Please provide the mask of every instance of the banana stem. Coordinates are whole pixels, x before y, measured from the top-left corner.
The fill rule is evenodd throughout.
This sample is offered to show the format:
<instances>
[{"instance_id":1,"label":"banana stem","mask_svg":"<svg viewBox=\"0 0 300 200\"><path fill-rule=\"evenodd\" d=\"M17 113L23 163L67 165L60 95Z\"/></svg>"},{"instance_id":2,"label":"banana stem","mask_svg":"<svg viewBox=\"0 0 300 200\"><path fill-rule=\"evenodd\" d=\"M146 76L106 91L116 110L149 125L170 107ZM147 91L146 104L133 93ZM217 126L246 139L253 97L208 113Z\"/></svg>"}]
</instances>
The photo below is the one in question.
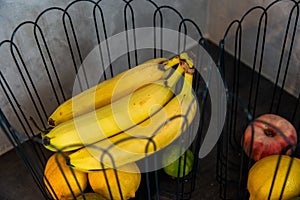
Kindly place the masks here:
<instances>
[{"instance_id":1,"label":"banana stem","mask_svg":"<svg viewBox=\"0 0 300 200\"><path fill-rule=\"evenodd\" d=\"M171 76L165 81L165 86L170 88L173 89L175 88L176 84L178 81L179 77L183 75L183 74L186 70L179 64L178 66Z\"/></svg>"},{"instance_id":2,"label":"banana stem","mask_svg":"<svg viewBox=\"0 0 300 200\"><path fill-rule=\"evenodd\" d=\"M178 56L175 57L169 60L164 63L164 69L167 70L179 64L180 60L180 57Z\"/></svg>"},{"instance_id":3,"label":"banana stem","mask_svg":"<svg viewBox=\"0 0 300 200\"><path fill-rule=\"evenodd\" d=\"M193 76L195 70L193 69L195 68L186 68L186 70L184 76L184 82L180 93L185 96L193 93L190 92L186 93L186 91L190 91L192 90ZM186 64L185 61L184 63Z\"/></svg>"},{"instance_id":4,"label":"banana stem","mask_svg":"<svg viewBox=\"0 0 300 200\"><path fill-rule=\"evenodd\" d=\"M185 61L187 64L189 68L194 68L194 65L192 60L188 55L187 53L181 53L179 56L181 61Z\"/></svg>"},{"instance_id":5,"label":"banana stem","mask_svg":"<svg viewBox=\"0 0 300 200\"><path fill-rule=\"evenodd\" d=\"M186 74L187 73L190 74L194 74L195 70L195 68L187 63L186 61L182 60L180 60L180 64L184 70Z\"/></svg>"}]
</instances>

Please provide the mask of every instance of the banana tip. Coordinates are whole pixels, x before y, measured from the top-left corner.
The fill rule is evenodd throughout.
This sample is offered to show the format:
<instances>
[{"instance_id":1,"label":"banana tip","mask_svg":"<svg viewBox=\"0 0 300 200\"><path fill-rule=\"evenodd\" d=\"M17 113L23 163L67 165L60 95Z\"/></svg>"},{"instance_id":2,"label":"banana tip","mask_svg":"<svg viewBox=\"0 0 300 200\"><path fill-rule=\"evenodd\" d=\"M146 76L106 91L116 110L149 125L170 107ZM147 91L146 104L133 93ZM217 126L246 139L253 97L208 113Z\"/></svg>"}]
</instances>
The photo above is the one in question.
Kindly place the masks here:
<instances>
[{"instance_id":1,"label":"banana tip","mask_svg":"<svg viewBox=\"0 0 300 200\"><path fill-rule=\"evenodd\" d=\"M55 126L55 121L51 118L49 118L48 123L50 126Z\"/></svg>"},{"instance_id":2,"label":"banana tip","mask_svg":"<svg viewBox=\"0 0 300 200\"><path fill-rule=\"evenodd\" d=\"M42 141L43 145L47 146L50 145L50 138L46 136L44 137L43 137Z\"/></svg>"}]
</instances>

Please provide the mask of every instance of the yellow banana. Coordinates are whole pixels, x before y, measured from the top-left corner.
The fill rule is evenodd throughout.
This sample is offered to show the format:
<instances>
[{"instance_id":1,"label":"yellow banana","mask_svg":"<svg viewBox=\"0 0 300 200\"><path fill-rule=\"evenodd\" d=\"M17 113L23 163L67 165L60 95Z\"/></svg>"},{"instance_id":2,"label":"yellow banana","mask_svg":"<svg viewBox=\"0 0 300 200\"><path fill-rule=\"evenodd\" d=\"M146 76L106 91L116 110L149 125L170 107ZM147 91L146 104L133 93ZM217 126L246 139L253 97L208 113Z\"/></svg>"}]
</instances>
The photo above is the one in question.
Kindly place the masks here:
<instances>
[{"instance_id":1,"label":"yellow banana","mask_svg":"<svg viewBox=\"0 0 300 200\"><path fill-rule=\"evenodd\" d=\"M142 64L157 63L162 63L168 61L168 59L166 58L153 58L155 59L151 59L144 62Z\"/></svg>"},{"instance_id":2,"label":"yellow banana","mask_svg":"<svg viewBox=\"0 0 300 200\"><path fill-rule=\"evenodd\" d=\"M84 147L69 155L68 164L75 169L88 172L108 168L121 166L127 163L134 162L143 158L163 148L179 137L182 132L186 130L188 126L193 120L197 110L197 101L192 89L192 85L193 75L190 68L188 68L185 77L181 92L170 100L164 107L152 116L137 126L127 130L108 139Z\"/></svg>"},{"instance_id":3,"label":"yellow banana","mask_svg":"<svg viewBox=\"0 0 300 200\"><path fill-rule=\"evenodd\" d=\"M158 58L147 61L144 63L133 68L123 72L84 91L75 96L61 104L50 116L48 119L48 124L51 126L56 126L61 123L71 119L74 117L84 114L111 103L112 98L116 100L132 92L138 88L142 86L153 82L160 79L165 75L165 71L179 63L178 57L173 57L175 58L169 60L165 58ZM117 89L116 87L117 83L118 85Z\"/></svg>"},{"instance_id":4,"label":"yellow banana","mask_svg":"<svg viewBox=\"0 0 300 200\"><path fill-rule=\"evenodd\" d=\"M179 64L175 71L167 79L154 82L138 89L131 94L124 97L114 102L89 113L76 117L61 124L55 127L46 134L42 135L44 146L50 150L55 151L59 149L63 151L68 151L77 149L83 146L97 141L102 140L121 132L141 122L160 109L174 96L174 90L179 79L184 71L184 69Z\"/></svg>"}]
</instances>

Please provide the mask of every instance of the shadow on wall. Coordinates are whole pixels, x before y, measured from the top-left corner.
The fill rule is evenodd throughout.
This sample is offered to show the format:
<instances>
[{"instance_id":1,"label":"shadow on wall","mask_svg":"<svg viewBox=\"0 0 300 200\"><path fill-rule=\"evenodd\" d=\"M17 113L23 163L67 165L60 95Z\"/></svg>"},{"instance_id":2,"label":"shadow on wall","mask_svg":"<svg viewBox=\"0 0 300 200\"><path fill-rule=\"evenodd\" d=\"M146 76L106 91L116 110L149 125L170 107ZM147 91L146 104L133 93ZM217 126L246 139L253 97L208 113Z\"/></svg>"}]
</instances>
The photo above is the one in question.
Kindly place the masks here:
<instances>
[{"instance_id":1,"label":"shadow on wall","mask_svg":"<svg viewBox=\"0 0 300 200\"><path fill-rule=\"evenodd\" d=\"M213 17L208 17L209 21L209 38L213 41L217 43L224 37L226 29L233 20L241 20L243 15L252 7L257 6L257 8L248 13L242 21L240 28L241 38L241 60L250 67L259 70L262 48L264 48L262 65L262 74L270 80L275 82L277 78L277 73L281 66L281 72L278 81L279 87L283 82L286 67L288 63L289 67L285 83L285 90L297 97L300 91L299 78L300 77L299 58L300 40L297 25L295 22L297 9L293 9L295 4L291 1L287 1L277 2L267 10L265 15L263 9L259 8L259 5L264 6L269 5L271 1L266 1L260 2L256 1L252 2L243 2L232 0L231 3L225 5L215 1L210 1L209 12L209 16L216 15L212 21ZM239 38L234 37L237 35L238 23L234 23L231 28L226 37L225 43L227 51L234 55L235 50L234 41ZM254 59L254 50L257 44L258 48L256 62ZM262 45L264 30L266 31L264 47ZM294 30L296 35L294 40L291 44ZM288 62L290 53L291 53L289 63ZM288 30L288 33L286 37L286 30ZM259 29L259 24L261 25L260 30ZM293 51L290 50L292 46ZM259 35L259 41L257 39Z\"/></svg>"}]
</instances>

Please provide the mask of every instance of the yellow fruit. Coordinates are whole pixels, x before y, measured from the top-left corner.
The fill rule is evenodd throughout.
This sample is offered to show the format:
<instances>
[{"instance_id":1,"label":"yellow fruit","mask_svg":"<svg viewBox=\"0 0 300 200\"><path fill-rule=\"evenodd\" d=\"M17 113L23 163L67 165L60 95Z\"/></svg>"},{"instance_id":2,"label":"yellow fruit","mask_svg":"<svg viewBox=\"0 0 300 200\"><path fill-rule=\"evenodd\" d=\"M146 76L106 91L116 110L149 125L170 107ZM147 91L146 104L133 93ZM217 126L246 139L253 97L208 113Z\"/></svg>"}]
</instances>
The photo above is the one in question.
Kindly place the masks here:
<instances>
[{"instance_id":1,"label":"yellow fruit","mask_svg":"<svg viewBox=\"0 0 300 200\"><path fill-rule=\"evenodd\" d=\"M44 172L44 182L51 195L55 199L73 199L72 191L75 197L81 194L81 191L84 191L87 185L87 174L79 171L73 170L68 166L67 167L65 158L62 154L56 153L50 157L47 162ZM73 176L72 170L74 172ZM68 185L69 182L69 187Z\"/></svg>"},{"instance_id":2,"label":"yellow fruit","mask_svg":"<svg viewBox=\"0 0 300 200\"><path fill-rule=\"evenodd\" d=\"M139 125L125 131L110 138L93 144L94 145L87 146L76 151L69 156L70 165L75 169L87 172L88 171L99 170L105 168L110 168L114 166L121 166L131 162L135 162L165 147L181 135L180 134L191 124L196 114L197 108L197 101L193 92L192 88L193 74L185 73L183 86L179 94L169 101L163 108L146 120L139 124Z\"/></svg>"},{"instance_id":3,"label":"yellow fruit","mask_svg":"<svg viewBox=\"0 0 300 200\"><path fill-rule=\"evenodd\" d=\"M281 156L277 155L273 155L264 158L256 162L251 168L249 172L248 179L247 187L250 194L250 200L264 200L268 199L269 194L271 190L273 179L275 175L275 177L271 195L269 200L276 200L280 199L287 200L299 196L300 192L300 159L294 158L284 155ZM288 170L292 160L292 165L288 174ZM282 198L280 198L281 192L284 187ZM278 170L276 170L277 164L279 162ZM286 176L287 178L286 183L285 183Z\"/></svg>"},{"instance_id":4,"label":"yellow fruit","mask_svg":"<svg viewBox=\"0 0 300 200\"><path fill-rule=\"evenodd\" d=\"M140 171L136 163L130 163L115 169L117 170L111 169L107 169L88 173L88 179L90 184L93 191L108 199L118 200L119 199L127 199L134 198L136 192L139 187L141 180L141 176ZM109 187L111 192L112 197L110 196ZM121 189L122 197L119 190L119 189ZM115 171L118 175L116 177Z\"/></svg>"},{"instance_id":5,"label":"yellow fruit","mask_svg":"<svg viewBox=\"0 0 300 200\"><path fill-rule=\"evenodd\" d=\"M173 146L168 146L164 153L163 152L162 162L164 167L163 169L166 173L172 177L181 177L185 176L191 172L193 168L194 160L194 156L192 151L188 149L185 150L184 148L179 145L171 145Z\"/></svg>"},{"instance_id":6,"label":"yellow fruit","mask_svg":"<svg viewBox=\"0 0 300 200\"><path fill-rule=\"evenodd\" d=\"M169 61L167 60L169 59L165 58L159 57L161 58L156 58L148 60L141 64L157 63L161 63Z\"/></svg>"},{"instance_id":7,"label":"yellow fruit","mask_svg":"<svg viewBox=\"0 0 300 200\"><path fill-rule=\"evenodd\" d=\"M178 66L174 72L167 79L154 82L138 89L131 94L125 96L114 102L96 110L74 118L58 125L48 132L47 134L43 135L43 142L46 148L53 151L57 151L57 149L64 151L74 150L89 144L105 139L132 127L148 118L153 113L157 111L169 101L174 95L174 90L178 81L182 76L184 70L182 67Z\"/></svg>"},{"instance_id":8,"label":"yellow fruit","mask_svg":"<svg viewBox=\"0 0 300 200\"><path fill-rule=\"evenodd\" d=\"M158 59L153 59L135 67L125 71L90 88L80 93L64 102L56 108L56 110L49 116L48 123L51 126L56 126L75 117L86 113L94 110L103 106L110 104L112 100L116 100L124 96L129 94L133 91L140 87L148 84L158 80L164 77L166 71L174 65L178 64L179 60L176 58L169 60L165 58L156 58ZM160 63L164 63L161 65L164 67L161 67Z\"/></svg>"}]
</instances>

